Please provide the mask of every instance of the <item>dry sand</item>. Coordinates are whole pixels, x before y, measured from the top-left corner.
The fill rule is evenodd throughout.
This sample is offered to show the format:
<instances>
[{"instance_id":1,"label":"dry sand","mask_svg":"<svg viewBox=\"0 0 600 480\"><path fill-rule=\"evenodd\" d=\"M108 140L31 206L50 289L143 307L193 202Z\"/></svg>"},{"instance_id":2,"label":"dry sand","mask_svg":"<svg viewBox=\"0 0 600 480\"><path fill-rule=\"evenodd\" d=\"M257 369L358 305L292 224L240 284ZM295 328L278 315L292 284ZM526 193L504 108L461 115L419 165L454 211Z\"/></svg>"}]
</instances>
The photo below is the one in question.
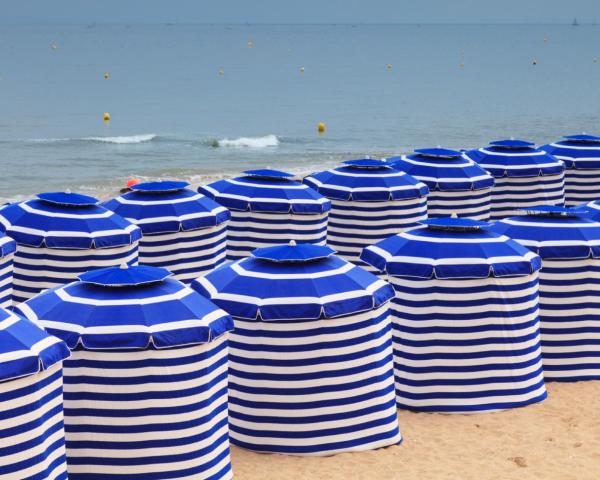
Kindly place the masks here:
<instances>
[{"instance_id":1,"label":"dry sand","mask_svg":"<svg viewBox=\"0 0 600 480\"><path fill-rule=\"evenodd\" d=\"M401 429L404 436L404 445L369 452L344 454L331 457L297 457L278 455L258 454L234 447L232 453L235 480L285 480L289 479L310 480L417 480L492 480L532 479L555 480L600 480L600 381L573 383L552 383L548 384L549 398L544 402L523 408L488 414L464 415L449 415L414 413L399 411Z\"/></svg>"}]
</instances>

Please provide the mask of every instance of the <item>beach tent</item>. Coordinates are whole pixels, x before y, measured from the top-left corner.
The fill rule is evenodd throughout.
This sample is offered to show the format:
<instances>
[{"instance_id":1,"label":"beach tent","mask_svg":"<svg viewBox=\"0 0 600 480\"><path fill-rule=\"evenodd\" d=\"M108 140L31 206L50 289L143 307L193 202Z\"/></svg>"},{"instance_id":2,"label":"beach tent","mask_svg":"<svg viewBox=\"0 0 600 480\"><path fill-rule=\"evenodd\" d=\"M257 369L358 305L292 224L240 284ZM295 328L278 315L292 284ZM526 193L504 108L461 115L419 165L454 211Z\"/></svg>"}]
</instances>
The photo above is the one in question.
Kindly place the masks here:
<instances>
[{"instance_id":1,"label":"beach tent","mask_svg":"<svg viewBox=\"0 0 600 480\"><path fill-rule=\"evenodd\" d=\"M523 215L504 219L493 226L494 231L509 236L540 255L543 265L540 275L540 314L542 337L542 354L545 378L549 380L575 381L600 378L600 224L585 217L585 212L562 207L549 206L535 208Z\"/></svg>"},{"instance_id":2,"label":"beach tent","mask_svg":"<svg viewBox=\"0 0 600 480\"><path fill-rule=\"evenodd\" d=\"M429 194L427 200L429 218L445 217L455 214L459 217L466 217L481 220L488 220L490 213L490 201L491 189L494 183L494 178L474 161L464 157L459 151L439 148L415 149L415 154L388 158L387 161L397 169L406 172L427 185L429 189Z\"/></svg>"},{"instance_id":3,"label":"beach tent","mask_svg":"<svg viewBox=\"0 0 600 480\"><path fill-rule=\"evenodd\" d=\"M538 307L538 271L542 262L537 255L507 237L487 232L488 223L462 218L440 218L424 221L422 226L387 239L364 250L362 259L384 272L397 292L392 304L395 376L398 407L412 410L453 413L481 412L523 406L546 398L542 367Z\"/></svg>"},{"instance_id":4,"label":"beach tent","mask_svg":"<svg viewBox=\"0 0 600 480\"><path fill-rule=\"evenodd\" d=\"M47 480L67 480L67 471L65 453L65 436L63 414L63 386L62 361L69 356L69 350L63 341L49 335L36 324L4 309L0 309L0 478L8 480L34 479Z\"/></svg>"},{"instance_id":5,"label":"beach tent","mask_svg":"<svg viewBox=\"0 0 600 480\"><path fill-rule=\"evenodd\" d=\"M328 214L331 207L331 202L307 186L293 180L291 174L271 169L245 171L242 177L220 180L209 185L201 186L198 191L210 197L230 210L232 215L227 232L227 258L233 260L247 257L254 249L287 242L292 238L299 243L326 244Z\"/></svg>"},{"instance_id":6,"label":"beach tent","mask_svg":"<svg viewBox=\"0 0 600 480\"><path fill-rule=\"evenodd\" d=\"M16 250L16 243L12 238L0 233L0 308L9 308L12 304L13 278L14 258L14 254Z\"/></svg>"},{"instance_id":7,"label":"beach tent","mask_svg":"<svg viewBox=\"0 0 600 480\"><path fill-rule=\"evenodd\" d=\"M567 206L574 206L581 203L600 199L600 137L586 134L564 136L564 140L539 147L543 150L563 161L566 167L565 174L565 202Z\"/></svg>"},{"instance_id":8,"label":"beach tent","mask_svg":"<svg viewBox=\"0 0 600 480\"><path fill-rule=\"evenodd\" d=\"M17 307L20 312L66 342L73 355L64 363L65 391L64 401L69 480L108 479L128 480L186 478L219 480L232 478L229 453L227 414L227 333L232 327L232 320L227 314L182 283L170 278L167 270L155 267L125 265L83 273L78 281L44 292Z\"/></svg>"},{"instance_id":9,"label":"beach tent","mask_svg":"<svg viewBox=\"0 0 600 480\"><path fill-rule=\"evenodd\" d=\"M137 247L141 232L139 228L112 212L98 205L98 200L89 196L72 193L53 192L39 194L35 199L8 205L0 209L0 229L18 243L14 259L13 302L18 303L32 297L42 290L73 281L79 274L91 269L121 264L125 262L132 264L137 262Z\"/></svg>"},{"instance_id":10,"label":"beach tent","mask_svg":"<svg viewBox=\"0 0 600 480\"><path fill-rule=\"evenodd\" d=\"M477 162L494 176L495 182L491 197L491 219L495 220L518 214L521 209L547 204L558 205L564 205L564 163L560 160L541 149L535 147L533 143L525 141L512 139L492 142L487 147L465 152L465 156Z\"/></svg>"},{"instance_id":11,"label":"beach tent","mask_svg":"<svg viewBox=\"0 0 600 480\"><path fill-rule=\"evenodd\" d=\"M327 236L327 244L336 250L339 256L370 270L374 270L359 259L360 253L364 247L414 226L418 221L427 217L427 186L403 172L396 170L384 161L366 158L346 161L339 167L309 175L303 182L331 200L332 206L329 216Z\"/></svg>"},{"instance_id":12,"label":"beach tent","mask_svg":"<svg viewBox=\"0 0 600 480\"><path fill-rule=\"evenodd\" d=\"M103 203L104 207L113 211L141 228L143 236L139 243L139 263L166 268L172 272L175 279L187 283L217 266L225 260L226 248L226 227L231 214L227 209L205 196L187 188L187 182L161 181L134 185L129 192Z\"/></svg>"},{"instance_id":13,"label":"beach tent","mask_svg":"<svg viewBox=\"0 0 600 480\"><path fill-rule=\"evenodd\" d=\"M194 281L191 286L233 315L235 328L231 335L231 347L229 380L231 440L233 444L257 451L301 455L329 455L342 452L367 450L397 444L401 441L394 399L391 330L389 315L389 300L394 294L392 287L372 274L334 255L330 247L307 244L295 245L293 241L286 245L257 249L251 257L223 266Z\"/></svg>"}]
</instances>

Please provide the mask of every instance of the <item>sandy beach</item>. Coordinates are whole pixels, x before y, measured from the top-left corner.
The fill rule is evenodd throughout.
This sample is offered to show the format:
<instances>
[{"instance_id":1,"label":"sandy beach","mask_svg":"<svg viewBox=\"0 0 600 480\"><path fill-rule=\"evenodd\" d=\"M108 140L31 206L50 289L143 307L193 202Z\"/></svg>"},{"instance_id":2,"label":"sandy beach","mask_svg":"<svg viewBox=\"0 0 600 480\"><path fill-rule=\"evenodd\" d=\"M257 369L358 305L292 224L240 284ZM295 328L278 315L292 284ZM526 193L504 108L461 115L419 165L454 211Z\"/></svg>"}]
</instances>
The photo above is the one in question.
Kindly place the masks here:
<instances>
[{"instance_id":1,"label":"sandy beach","mask_svg":"<svg viewBox=\"0 0 600 480\"><path fill-rule=\"evenodd\" d=\"M590 480L600 477L600 412L598 408L599 382L548 383L549 398L544 402L523 408L488 414L466 415L450 415L415 413L399 410L400 424L405 439L403 445L370 452L343 454L332 457L299 457L259 454L233 447L232 456L235 478L239 480L342 480L401 480L424 479L431 480L493 480L497 479Z\"/></svg>"}]
</instances>

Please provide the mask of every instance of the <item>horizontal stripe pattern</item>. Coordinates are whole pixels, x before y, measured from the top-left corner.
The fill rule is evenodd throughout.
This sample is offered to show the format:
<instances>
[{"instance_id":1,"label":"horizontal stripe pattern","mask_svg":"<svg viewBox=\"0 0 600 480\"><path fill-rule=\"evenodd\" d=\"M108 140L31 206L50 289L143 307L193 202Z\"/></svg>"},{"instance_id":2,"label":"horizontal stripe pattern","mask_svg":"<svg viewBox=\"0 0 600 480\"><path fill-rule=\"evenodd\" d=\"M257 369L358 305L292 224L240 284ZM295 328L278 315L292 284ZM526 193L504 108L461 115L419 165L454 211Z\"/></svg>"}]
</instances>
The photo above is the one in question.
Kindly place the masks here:
<instances>
[{"instance_id":1,"label":"horizontal stripe pattern","mask_svg":"<svg viewBox=\"0 0 600 480\"><path fill-rule=\"evenodd\" d=\"M0 383L0 478L8 480L67 480L67 473L65 451L65 437L63 411L63 381L61 364L59 363L42 372L15 380Z\"/></svg>"},{"instance_id":2,"label":"horizontal stripe pattern","mask_svg":"<svg viewBox=\"0 0 600 480\"><path fill-rule=\"evenodd\" d=\"M549 380L571 381L600 379L600 259L589 258L577 260L543 259L543 267L540 273L540 314L542 334L542 356L544 364L545 377Z\"/></svg>"},{"instance_id":3,"label":"horizontal stripe pattern","mask_svg":"<svg viewBox=\"0 0 600 480\"><path fill-rule=\"evenodd\" d=\"M13 287L13 303L17 304L31 298L43 290L65 284L74 280L81 274L89 270L123 264L134 265L138 263L138 241L133 244L121 247L96 249L65 249L29 247L24 245L18 245L14 260Z\"/></svg>"},{"instance_id":4,"label":"horizontal stripe pattern","mask_svg":"<svg viewBox=\"0 0 600 480\"><path fill-rule=\"evenodd\" d=\"M544 205L563 205L565 200L565 185L564 172L559 174L530 177L506 177L496 178L491 195L491 219L496 220L516 215L521 214L523 209Z\"/></svg>"},{"instance_id":5,"label":"horizontal stripe pattern","mask_svg":"<svg viewBox=\"0 0 600 480\"><path fill-rule=\"evenodd\" d=\"M363 249L393 235L400 233L409 228L416 226L419 221L427 218L427 200L424 196L410 199L382 202L365 202L332 200L332 208L330 213L327 234L327 244L337 251L338 255L372 272L377 272L373 267L360 260L360 256Z\"/></svg>"},{"instance_id":6,"label":"horizontal stripe pattern","mask_svg":"<svg viewBox=\"0 0 600 480\"><path fill-rule=\"evenodd\" d=\"M459 217L485 221L489 220L490 215L491 197L491 187L477 190L449 191L443 191L431 189L427 199L427 213L429 218L448 217L454 215Z\"/></svg>"},{"instance_id":7,"label":"horizontal stripe pattern","mask_svg":"<svg viewBox=\"0 0 600 480\"><path fill-rule=\"evenodd\" d=\"M14 258L14 254L10 254L0 259L0 308L9 308L12 304L13 282Z\"/></svg>"},{"instance_id":8,"label":"horizontal stripe pattern","mask_svg":"<svg viewBox=\"0 0 600 480\"><path fill-rule=\"evenodd\" d=\"M212 343L189 347L161 350L127 351L95 351L77 350L65 364L65 416L69 480L160 480L177 479L220 480L232 478L229 451L227 409L227 333Z\"/></svg>"},{"instance_id":9,"label":"horizontal stripe pattern","mask_svg":"<svg viewBox=\"0 0 600 480\"><path fill-rule=\"evenodd\" d=\"M235 329L231 336L230 371L229 381L231 442L239 446L263 452L274 452L297 455L329 455L342 452L367 450L400 443L401 439L395 406L392 361L392 342L388 303L374 310L344 317L306 321L267 322L234 318Z\"/></svg>"},{"instance_id":10,"label":"horizontal stripe pattern","mask_svg":"<svg viewBox=\"0 0 600 480\"><path fill-rule=\"evenodd\" d=\"M565 205L571 207L586 202L594 201L600 198L600 169L567 169L565 173Z\"/></svg>"},{"instance_id":11,"label":"horizontal stripe pattern","mask_svg":"<svg viewBox=\"0 0 600 480\"><path fill-rule=\"evenodd\" d=\"M227 223L225 222L217 226L184 232L144 235L139 244L139 262L142 264L165 268L172 272L175 279L188 283L223 263L226 257L226 245L227 239L226 235Z\"/></svg>"},{"instance_id":12,"label":"horizontal stripe pattern","mask_svg":"<svg viewBox=\"0 0 600 480\"><path fill-rule=\"evenodd\" d=\"M324 246L327 238L328 212L313 214L298 214L281 212L263 213L248 211L239 211L233 210L227 229L227 259L236 260L248 257L253 250L260 248L286 243L293 239L298 243L310 243Z\"/></svg>"},{"instance_id":13,"label":"horizontal stripe pattern","mask_svg":"<svg viewBox=\"0 0 600 480\"><path fill-rule=\"evenodd\" d=\"M523 406L546 398L542 367L538 307L538 272L530 275L504 278L460 279L447 280L400 277L388 277L397 292L392 304L394 361L397 402L399 407L412 410L454 413L482 412Z\"/></svg>"}]
</instances>

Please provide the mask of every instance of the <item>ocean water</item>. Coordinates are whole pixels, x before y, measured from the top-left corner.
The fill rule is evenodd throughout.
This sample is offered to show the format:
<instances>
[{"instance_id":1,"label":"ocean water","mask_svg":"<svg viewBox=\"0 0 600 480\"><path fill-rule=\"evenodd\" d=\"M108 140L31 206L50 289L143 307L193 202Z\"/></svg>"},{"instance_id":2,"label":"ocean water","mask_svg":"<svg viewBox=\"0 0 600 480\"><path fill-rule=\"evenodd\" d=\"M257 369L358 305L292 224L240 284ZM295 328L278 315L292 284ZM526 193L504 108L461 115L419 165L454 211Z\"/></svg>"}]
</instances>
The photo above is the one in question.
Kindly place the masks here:
<instances>
[{"instance_id":1,"label":"ocean water","mask_svg":"<svg viewBox=\"0 0 600 480\"><path fill-rule=\"evenodd\" d=\"M576 132L600 133L600 26L496 25L86 25L0 27L0 201L24 199L40 191L71 189L105 198L116 192L130 176L146 179L177 178L200 184L250 168L270 166L300 174L327 167L345 159L367 155L381 157L439 144L452 149L482 146L493 140L512 136L542 143ZM317 134L317 122L326 123L325 135ZM111 114L110 123L102 122L103 111Z\"/></svg>"}]
</instances>

